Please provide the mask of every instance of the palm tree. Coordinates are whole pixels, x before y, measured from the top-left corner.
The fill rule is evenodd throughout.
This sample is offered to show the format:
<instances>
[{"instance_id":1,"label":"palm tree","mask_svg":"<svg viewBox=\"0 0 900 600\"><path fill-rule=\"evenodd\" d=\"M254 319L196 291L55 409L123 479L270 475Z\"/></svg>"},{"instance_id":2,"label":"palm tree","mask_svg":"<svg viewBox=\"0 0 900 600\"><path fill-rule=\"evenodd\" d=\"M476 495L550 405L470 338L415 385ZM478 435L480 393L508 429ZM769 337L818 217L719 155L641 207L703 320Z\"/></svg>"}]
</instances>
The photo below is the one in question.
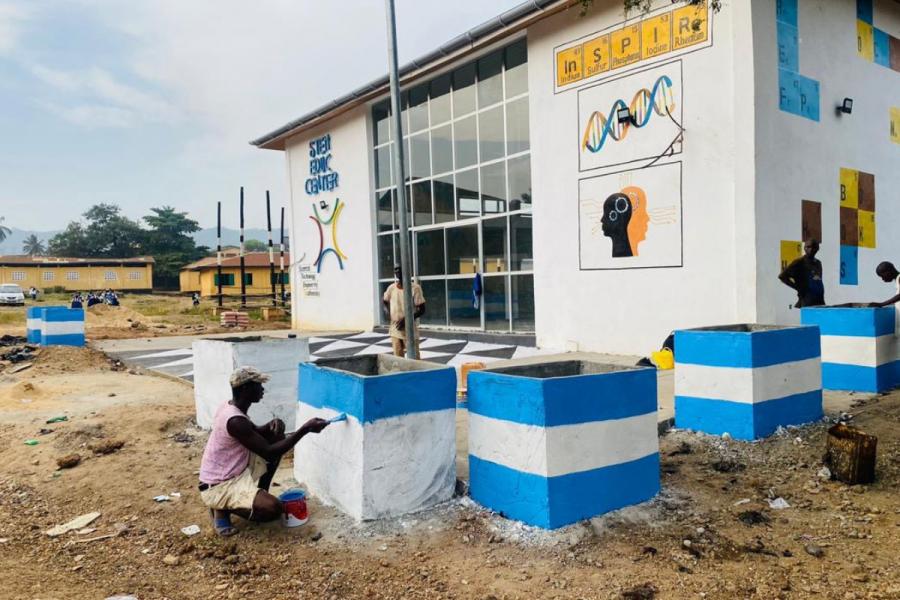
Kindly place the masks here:
<instances>
[{"instance_id":1,"label":"palm tree","mask_svg":"<svg viewBox=\"0 0 900 600\"><path fill-rule=\"evenodd\" d=\"M0 216L0 243L6 240L7 237L12 233L10 228L3 225L5 218Z\"/></svg>"},{"instance_id":2,"label":"palm tree","mask_svg":"<svg viewBox=\"0 0 900 600\"><path fill-rule=\"evenodd\" d=\"M30 256L40 256L46 254L46 248L44 242L39 239L35 234L31 234L23 241L23 252Z\"/></svg>"}]
</instances>

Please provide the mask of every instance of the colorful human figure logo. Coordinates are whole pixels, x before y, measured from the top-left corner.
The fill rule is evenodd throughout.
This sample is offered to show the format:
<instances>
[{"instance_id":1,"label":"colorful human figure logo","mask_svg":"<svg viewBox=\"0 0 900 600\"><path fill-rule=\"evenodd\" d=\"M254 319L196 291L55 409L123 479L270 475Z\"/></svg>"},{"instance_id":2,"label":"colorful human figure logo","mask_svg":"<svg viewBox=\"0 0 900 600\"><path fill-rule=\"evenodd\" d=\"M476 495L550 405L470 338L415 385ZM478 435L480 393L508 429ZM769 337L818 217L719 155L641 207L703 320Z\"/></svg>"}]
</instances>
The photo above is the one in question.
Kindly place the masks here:
<instances>
[{"instance_id":1,"label":"colorful human figure logo","mask_svg":"<svg viewBox=\"0 0 900 600\"><path fill-rule=\"evenodd\" d=\"M319 214L319 210L314 202L312 205L314 216L309 217L316 225L319 231L320 245L318 256L314 264L317 269L320 274L325 256L329 253L334 254L337 259L340 269L344 269L343 261L348 258L341 250L338 244L336 232L338 219L345 205L343 205L338 197L331 212L331 216L325 219ZM329 225L331 226L331 247L325 247L324 242L324 227ZM323 210L327 208L327 204L323 200L322 205Z\"/></svg>"}]
</instances>

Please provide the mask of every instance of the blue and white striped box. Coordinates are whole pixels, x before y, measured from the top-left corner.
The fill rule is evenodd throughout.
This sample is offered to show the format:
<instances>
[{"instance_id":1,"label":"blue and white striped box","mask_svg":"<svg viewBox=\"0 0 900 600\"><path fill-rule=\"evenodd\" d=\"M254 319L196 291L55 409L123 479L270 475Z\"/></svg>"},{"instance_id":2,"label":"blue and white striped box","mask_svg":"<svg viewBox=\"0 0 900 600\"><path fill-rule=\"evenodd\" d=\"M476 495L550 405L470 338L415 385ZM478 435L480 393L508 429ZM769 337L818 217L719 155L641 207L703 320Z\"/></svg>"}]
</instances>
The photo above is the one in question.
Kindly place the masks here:
<instances>
[{"instance_id":1,"label":"blue and white striped box","mask_svg":"<svg viewBox=\"0 0 900 600\"><path fill-rule=\"evenodd\" d=\"M470 495L476 502L506 517L550 530L650 499L660 490L656 371L575 361L471 371L468 381Z\"/></svg>"},{"instance_id":2,"label":"blue and white striped box","mask_svg":"<svg viewBox=\"0 0 900 600\"><path fill-rule=\"evenodd\" d=\"M675 338L675 426L715 434L728 433L736 439L751 440L768 436L780 426L797 425L820 419L823 415L822 400L821 357L818 327L741 324L676 331Z\"/></svg>"},{"instance_id":3,"label":"blue and white striped box","mask_svg":"<svg viewBox=\"0 0 900 600\"><path fill-rule=\"evenodd\" d=\"M81 309L73 309L61 307L53 307L41 309L41 334L40 341L41 345L85 346L85 312Z\"/></svg>"},{"instance_id":4,"label":"blue and white striped box","mask_svg":"<svg viewBox=\"0 0 900 600\"><path fill-rule=\"evenodd\" d=\"M895 307L872 308L856 307L814 307L801 309L801 320L803 324L819 326L821 336L823 387L827 389L867 392L879 392L891 389L900 384L900 357L898 339L895 330Z\"/></svg>"},{"instance_id":5,"label":"blue and white striped box","mask_svg":"<svg viewBox=\"0 0 900 600\"><path fill-rule=\"evenodd\" d=\"M297 480L306 484L310 492L327 504L334 505L358 520L394 517L424 509L453 498L456 480L456 374L453 367L383 355L365 355L356 357L320 360L316 363L301 363L299 369L297 426L313 417L332 418L344 412L348 418L329 425L321 434L305 436L295 448L294 475Z\"/></svg>"},{"instance_id":6,"label":"blue and white striped box","mask_svg":"<svg viewBox=\"0 0 900 600\"><path fill-rule=\"evenodd\" d=\"M35 344L41 344L41 339L42 311L48 308L66 308L62 306L34 306L26 308L26 336L27 342Z\"/></svg>"}]
</instances>

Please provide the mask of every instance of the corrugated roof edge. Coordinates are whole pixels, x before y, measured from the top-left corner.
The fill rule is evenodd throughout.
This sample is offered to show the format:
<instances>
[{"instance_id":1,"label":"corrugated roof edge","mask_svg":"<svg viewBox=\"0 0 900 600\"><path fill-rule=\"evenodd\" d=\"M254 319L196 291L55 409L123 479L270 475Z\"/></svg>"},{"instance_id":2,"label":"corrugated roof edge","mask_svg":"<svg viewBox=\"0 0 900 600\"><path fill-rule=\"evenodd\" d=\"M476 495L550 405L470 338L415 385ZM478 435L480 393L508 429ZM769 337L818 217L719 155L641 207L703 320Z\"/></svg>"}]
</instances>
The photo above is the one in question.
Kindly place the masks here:
<instances>
[{"instance_id":1,"label":"corrugated roof edge","mask_svg":"<svg viewBox=\"0 0 900 600\"><path fill-rule=\"evenodd\" d=\"M559 2L559 0L529 0L508 10L496 17L469 30L446 43L435 50L402 66L399 73L401 78L414 71L422 68L434 61L475 42L480 39L508 26L514 21L543 10L549 5ZM362 96L389 85L389 77L385 75L342 96L321 107L294 120L273 131L253 140L250 144L259 147L306 123L318 118Z\"/></svg>"}]
</instances>

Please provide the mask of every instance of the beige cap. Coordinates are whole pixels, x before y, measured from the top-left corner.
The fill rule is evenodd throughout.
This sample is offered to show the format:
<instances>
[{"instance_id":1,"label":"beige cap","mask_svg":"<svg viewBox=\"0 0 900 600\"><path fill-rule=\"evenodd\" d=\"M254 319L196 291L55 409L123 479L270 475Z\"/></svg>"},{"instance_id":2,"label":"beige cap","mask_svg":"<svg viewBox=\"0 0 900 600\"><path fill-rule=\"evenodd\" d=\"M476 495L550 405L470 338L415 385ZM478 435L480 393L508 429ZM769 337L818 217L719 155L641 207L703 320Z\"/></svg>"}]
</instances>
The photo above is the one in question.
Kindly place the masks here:
<instances>
[{"instance_id":1,"label":"beige cap","mask_svg":"<svg viewBox=\"0 0 900 600\"><path fill-rule=\"evenodd\" d=\"M270 378L270 376L251 366L242 366L235 370L230 377L230 384L232 388L239 387L250 382L266 383Z\"/></svg>"}]
</instances>

